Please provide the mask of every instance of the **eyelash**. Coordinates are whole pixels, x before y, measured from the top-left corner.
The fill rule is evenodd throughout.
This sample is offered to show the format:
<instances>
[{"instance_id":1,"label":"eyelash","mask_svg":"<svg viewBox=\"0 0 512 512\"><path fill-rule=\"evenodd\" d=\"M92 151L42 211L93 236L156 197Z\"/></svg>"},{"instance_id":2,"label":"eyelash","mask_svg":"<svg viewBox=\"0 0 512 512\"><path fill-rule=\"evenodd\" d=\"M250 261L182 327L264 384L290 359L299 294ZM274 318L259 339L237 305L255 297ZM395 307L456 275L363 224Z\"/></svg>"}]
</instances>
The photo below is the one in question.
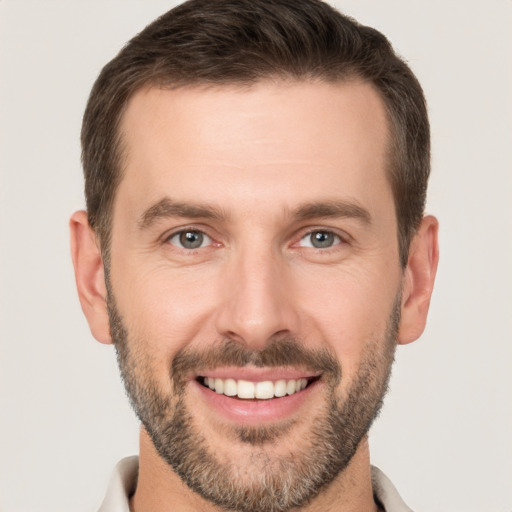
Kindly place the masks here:
<instances>
[{"instance_id":1,"label":"eyelash","mask_svg":"<svg viewBox=\"0 0 512 512\"><path fill-rule=\"evenodd\" d=\"M190 254L194 253L200 249L204 249L213 245L221 245L220 243L216 243L214 237L208 234L204 228L195 226L189 226L177 230L163 237L163 243L172 245L176 248ZM316 227L310 229L306 232L301 233L300 238L290 246L301 247L314 250L317 253L328 253L340 246L345 245L349 243L349 236L341 234L331 229ZM174 238L187 233L198 233L202 238L206 238L206 245L203 245L205 240L201 240L199 247L186 248L181 244L170 242ZM299 245L303 240L311 236L316 233L323 234L334 239L331 245L323 247L315 247L311 241L311 245Z\"/></svg>"},{"instance_id":2,"label":"eyelash","mask_svg":"<svg viewBox=\"0 0 512 512\"><path fill-rule=\"evenodd\" d=\"M199 249L203 249L215 243L214 238L207 233L203 228L200 228L191 226L187 227L181 228L163 237L163 243L172 245L178 249L180 249L189 253L192 253ZM174 238L188 233L196 233L201 235L209 240L206 246L201 245L196 248L187 248L171 242L171 240Z\"/></svg>"},{"instance_id":3,"label":"eyelash","mask_svg":"<svg viewBox=\"0 0 512 512\"><path fill-rule=\"evenodd\" d=\"M348 236L339 233L332 229L316 227L309 230L301 235L297 242L293 243L297 246L300 242L316 233L330 236L334 238L334 242L330 245L326 247L316 247L312 245L302 246L315 250L315 252L321 252L323 253L330 252L330 250L335 250L337 246L344 245L348 244Z\"/></svg>"}]
</instances>

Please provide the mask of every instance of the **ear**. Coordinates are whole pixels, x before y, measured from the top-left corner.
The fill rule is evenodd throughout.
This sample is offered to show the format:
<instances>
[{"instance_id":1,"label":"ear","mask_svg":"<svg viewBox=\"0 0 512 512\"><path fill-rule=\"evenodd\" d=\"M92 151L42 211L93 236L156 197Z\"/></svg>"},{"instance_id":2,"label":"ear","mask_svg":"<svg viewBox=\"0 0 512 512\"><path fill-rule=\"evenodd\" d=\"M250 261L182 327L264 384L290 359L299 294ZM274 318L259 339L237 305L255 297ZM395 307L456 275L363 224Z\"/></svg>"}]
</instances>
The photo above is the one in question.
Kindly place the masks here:
<instances>
[{"instance_id":1,"label":"ear","mask_svg":"<svg viewBox=\"0 0 512 512\"><path fill-rule=\"evenodd\" d=\"M432 216L426 216L422 221L410 245L408 263L404 273L404 280L402 296L401 318L398 339L398 344L407 344L417 339L424 331L436 274L439 256L438 237L438 220Z\"/></svg>"},{"instance_id":2,"label":"ear","mask_svg":"<svg viewBox=\"0 0 512 512\"><path fill-rule=\"evenodd\" d=\"M77 288L82 309L88 321L91 332L96 339L102 343L108 344L112 343L109 324L106 301L107 297L103 263L98 240L94 231L90 226L85 211L78 211L73 214L70 220L71 250Z\"/></svg>"}]
</instances>

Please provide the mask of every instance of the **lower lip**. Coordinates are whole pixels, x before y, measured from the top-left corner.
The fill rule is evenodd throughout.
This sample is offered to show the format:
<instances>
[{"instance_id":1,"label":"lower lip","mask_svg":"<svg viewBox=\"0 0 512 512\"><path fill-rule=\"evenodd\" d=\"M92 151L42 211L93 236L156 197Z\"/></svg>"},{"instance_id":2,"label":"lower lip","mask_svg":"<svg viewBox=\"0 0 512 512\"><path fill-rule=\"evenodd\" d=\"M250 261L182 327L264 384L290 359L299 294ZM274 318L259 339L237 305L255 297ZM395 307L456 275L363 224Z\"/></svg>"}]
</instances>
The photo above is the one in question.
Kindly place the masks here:
<instances>
[{"instance_id":1,"label":"lower lip","mask_svg":"<svg viewBox=\"0 0 512 512\"><path fill-rule=\"evenodd\" d=\"M305 389L297 393L283 397L264 400L245 400L232 397L217 393L195 381L192 382L198 390L203 400L207 406L235 423L252 424L270 423L290 419L302 409L320 384L319 379L308 385Z\"/></svg>"}]
</instances>

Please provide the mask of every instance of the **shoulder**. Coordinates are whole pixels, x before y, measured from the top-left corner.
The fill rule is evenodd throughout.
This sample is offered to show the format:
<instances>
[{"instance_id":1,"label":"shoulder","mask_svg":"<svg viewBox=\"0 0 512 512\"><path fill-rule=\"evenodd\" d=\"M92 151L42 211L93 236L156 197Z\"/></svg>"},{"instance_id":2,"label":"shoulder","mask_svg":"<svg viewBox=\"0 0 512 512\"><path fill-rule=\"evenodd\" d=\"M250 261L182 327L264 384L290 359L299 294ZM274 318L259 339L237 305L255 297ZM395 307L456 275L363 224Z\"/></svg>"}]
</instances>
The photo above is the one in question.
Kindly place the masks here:
<instances>
[{"instance_id":1,"label":"shoulder","mask_svg":"<svg viewBox=\"0 0 512 512\"><path fill-rule=\"evenodd\" d=\"M395 487L389 479L378 467L371 466L372 484L374 494L376 502L381 505L385 512L413 512L403 501Z\"/></svg>"},{"instance_id":2,"label":"shoulder","mask_svg":"<svg viewBox=\"0 0 512 512\"><path fill-rule=\"evenodd\" d=\"M129 500L135 489L137 483L139 462L138 456L132 456L123 459L116 465L111 476L106 495L98 512L129 512Z\"/></svg>"}]
</instances>

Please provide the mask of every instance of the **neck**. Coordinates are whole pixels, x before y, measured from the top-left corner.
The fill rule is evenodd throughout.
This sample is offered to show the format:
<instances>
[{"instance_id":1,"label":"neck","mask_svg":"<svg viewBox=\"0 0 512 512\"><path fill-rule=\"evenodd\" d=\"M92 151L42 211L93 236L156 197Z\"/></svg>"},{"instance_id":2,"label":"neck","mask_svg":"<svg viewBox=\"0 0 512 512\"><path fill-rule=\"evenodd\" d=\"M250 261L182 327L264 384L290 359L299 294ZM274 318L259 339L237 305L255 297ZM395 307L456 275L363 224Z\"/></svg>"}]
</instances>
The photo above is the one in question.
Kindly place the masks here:
<instances>
[{"instance_id":1,"label":"neck","mask_svg":"<svg viewBox=\"0 0 512 512\"><path fill-rule=\"evenodd\" d=\"M131 512L141 512L149 510L153 512L221 512L221 509L206 501L184 484L180 478L157 453L151 440L145 430L141 428L140 441L139 472L137 488L135 493L131 499L130 508ZM343 510L345 512L377 512L378 508L374 502L370 470L368 441L365 436L347 468L325 489L306 506L300 509L300 512L331 512Z\"/></svg>"}]
</instances>

